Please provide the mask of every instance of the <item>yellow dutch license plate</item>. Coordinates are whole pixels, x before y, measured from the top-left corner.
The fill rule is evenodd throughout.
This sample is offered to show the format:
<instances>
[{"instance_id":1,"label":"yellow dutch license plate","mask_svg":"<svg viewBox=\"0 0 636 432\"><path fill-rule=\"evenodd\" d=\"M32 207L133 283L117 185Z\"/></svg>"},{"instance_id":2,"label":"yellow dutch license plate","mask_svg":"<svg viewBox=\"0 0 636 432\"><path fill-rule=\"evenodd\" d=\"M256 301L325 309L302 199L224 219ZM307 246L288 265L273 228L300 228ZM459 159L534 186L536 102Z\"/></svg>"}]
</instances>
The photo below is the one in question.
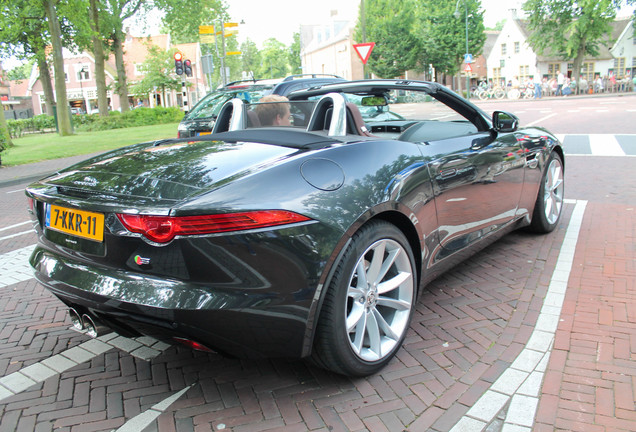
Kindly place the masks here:
<instances>
[{"instance_id":1,"label":"yellow dutch license plate","mask_svg":"<svg viewBox=\"0 0 636 432\"><path fill-rule=\"evenodd\" d=\"M103 241L104 227L104 215L100 213L90 212L76 209L72 209L61 207L54 205L49 205L47 209L46 218L46 226L51 229L75 236L84 238L99 242Z\"/></svg>"}]
</instances>

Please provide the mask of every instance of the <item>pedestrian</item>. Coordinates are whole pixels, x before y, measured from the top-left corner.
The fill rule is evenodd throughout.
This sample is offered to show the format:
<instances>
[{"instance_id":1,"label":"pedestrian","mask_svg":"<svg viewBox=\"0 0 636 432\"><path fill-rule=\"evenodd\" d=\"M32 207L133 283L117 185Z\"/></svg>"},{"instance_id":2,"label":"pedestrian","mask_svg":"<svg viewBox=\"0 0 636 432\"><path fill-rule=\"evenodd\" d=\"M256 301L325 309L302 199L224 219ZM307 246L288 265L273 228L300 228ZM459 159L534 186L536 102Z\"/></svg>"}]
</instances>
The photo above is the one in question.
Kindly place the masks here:
<instances>
[{"instance_id":1,"label":"pedestrian","mask_svg":"<svg viewBox=\"0 0 636 432\"><path fill-rule=\"evenodd\" d=\"M542 97L542 84L540 80L538 78L537 80L533 80L534 82L534 99L541 99Z\"/></svg>"},{"instance_id":2,"label":"pedestrian","mask_svg":"<svg viewBox=\"0 0 636 432\"><path fill-rule=\"evenodd\" d=\"M565 81L565 77L563 73L559 70L558 72L557 70L557 88L556 95L563 95L563 88Z\"/></svg>"},{"instance_id":3,"label":"pedestrian","mask_svg":"<svg viewBox=\"0 0 636 432\"><path fill-rule=\"evenodd\" d=\"M561 92L563 96L566 96L572 94L571 80L569 78L565 78L565 81L563 85L562 86Z\"/></svg>"},{"instance_id":4,"label":"pedestrian","mask_svg":"<svg viewBox=\"0 0 636 432\"><path fill-rule=\"evenodd\" d=\"M600 93L603 92L604 87L602 77L601 79L600 74L597 74L594 83L594 89L596 93Z\"/></svg>"}]
</instances>

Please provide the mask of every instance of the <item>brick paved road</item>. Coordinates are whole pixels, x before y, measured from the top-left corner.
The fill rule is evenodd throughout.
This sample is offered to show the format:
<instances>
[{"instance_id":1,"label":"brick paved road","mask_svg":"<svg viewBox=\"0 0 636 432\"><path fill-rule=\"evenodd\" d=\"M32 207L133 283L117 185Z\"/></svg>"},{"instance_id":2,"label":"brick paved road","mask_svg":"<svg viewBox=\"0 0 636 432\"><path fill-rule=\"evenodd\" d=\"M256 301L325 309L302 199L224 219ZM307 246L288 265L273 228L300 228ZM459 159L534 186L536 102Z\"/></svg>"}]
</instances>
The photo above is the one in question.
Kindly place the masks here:
<instances>
[{"instance_id":1,"label":"brick paved road","mask_svg":"<svg viewBox=\"0 0 636 432\"><path fill-rule=\"evenodd\" d=\"M563 430L636 431L634 396L636 385L636 318L634 311L634 243L636 196L632 186L621 196L590 192L596 198L584 207L581 229L566 294L560 319L554 319L556 337L552 354L529 362L532 352L550 351L550 342L532 338L544 324L545 298L552 298L553 275L576 205L569 203L559 229L545 237L520 232L511 234L435 281L423 292L403 350L381 374L364 379L347 379L313 368L300 361L273 360L247 361L194 352L179 346L166 346L155 340L92 339L71 329L63 306L31 278L0 286L0 431L73 431L108 430L210 431L215 430L248 431L416 431L483 430L496 431ZM0 255L20 278L20 254L36 240L28 232L22 195L11 187L0 189ZM568 161L567 181L571 172L582 177L567 191L571 198L584 198L591 186L584 184L590 158L573 158ZM532 380L546 372L542 387L536 386L537 416L533 427L526 424L532 401ZM636 159L626 158L626 172L633 173ZM522 375L524 383L513 384Z\"/></svg>"}]
</instances>

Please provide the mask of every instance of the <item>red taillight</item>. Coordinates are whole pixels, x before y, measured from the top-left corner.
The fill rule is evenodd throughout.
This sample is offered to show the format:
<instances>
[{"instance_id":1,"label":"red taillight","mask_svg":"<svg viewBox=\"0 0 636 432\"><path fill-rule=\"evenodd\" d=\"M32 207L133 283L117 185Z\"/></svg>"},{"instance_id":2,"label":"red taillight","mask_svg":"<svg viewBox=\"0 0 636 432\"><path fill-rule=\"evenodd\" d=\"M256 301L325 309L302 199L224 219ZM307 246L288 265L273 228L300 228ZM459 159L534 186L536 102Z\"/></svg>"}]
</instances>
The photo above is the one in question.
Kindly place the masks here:
<instances>
[{"instance_id":1,"label":"red taillight","mask_svg":"<svg viewBox=\"0 0 636 432\"><path fill-rule=\"evenodd\" d=\"M33 198L29 197L27 197L28 206L28 210L30 213L34 213L35 209L35 202Z\"/></svg>"},{"instance_id":2,"label":"red taillight","mask_svg":"<svg viewBox=\"0 0 636 432\"><path fill-rule=\"evenodd\" d=\"M215 351L202 344L185 338L179 337L173 337L173 340L186 346L198 351L207 352L211 353Z\"/></svg>"},{"instance_id":3,"label":"red taillight","mask_svg":"<svg viewBox=\"0 0 636 432\"><path fill-rule=\"evenodd\" d=\"M128 230L135 233L140 233L150 240L159 243L167 243L177 236L200 235L263 228L308 221L307 217L292 212L279 210L271 210L267 211L261 211L238 213L177 217L167 216L120 214L116 215Z\"/></svg>"}]
</instances>

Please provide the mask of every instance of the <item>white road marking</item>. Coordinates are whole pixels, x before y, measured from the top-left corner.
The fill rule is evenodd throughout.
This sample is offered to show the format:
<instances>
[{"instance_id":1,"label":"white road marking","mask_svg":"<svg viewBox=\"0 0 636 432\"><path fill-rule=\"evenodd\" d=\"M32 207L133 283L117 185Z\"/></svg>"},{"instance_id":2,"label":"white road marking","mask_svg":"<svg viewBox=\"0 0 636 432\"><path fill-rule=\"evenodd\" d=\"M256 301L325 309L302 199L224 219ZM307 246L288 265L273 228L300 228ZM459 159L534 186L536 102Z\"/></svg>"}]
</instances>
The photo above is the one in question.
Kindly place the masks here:
<instances>
[{"instance_id":1,"label":"white road marking","mask_svg":"<svg viewBox=\"0 0 636 432\"><path fill-rule=\"evenodd\" d=\"M129 420L116 430L116 432L137 432L143 430L147 427L172 404L178 400L182 396L191 388L195 385L191 383L191 385L175 393L169 397L154 405L150 408L134 417Z\"/></svg>"},{"instance_id":2,"label":"white road marking","mask_svg":"<svg viewBox=\"0 0 636 432\"><path fill-rule=\"evenodd\" d=\"M614 135L610 135L606 134L602 135L596 134L589 134L589 140L592 154L598 156L625 156L625 153L619 144Z\"/></svg>"},{"instance_id":3,"label":"white road marking","mask_svg":"<svg viewBox=\"0 0 636 432\"><path fill-rule=\"evenodd\" d=\"M22 235L29 234L35 232L32 230L27 230L29 231L24 231L10 235L2 237L0 237L0 241L9 239L17 237Z\"/></svg>"},{"instance_id":4,"label":"white road marking","mask_svg":"<svg viewBox=\"0 0 636 432\"><path fill-rule=\"evenodd\" d=\"M38 383L43 381L50 377L63 372L76 366L91 360L95 357L115 348L125 351L133 356L147 361L157 356L172 345L147 336L143 336L130 339L113 332L85 342L79 345L5 376L0 379L0 403L4 399L19 393Z\"/></svg>"},{"instance_id":5,"label":"white road marking","mask_svg":"<svg viewBox=\"0 0 636 432\"><path fill-rule=\"evenodd\" d=\"M534 330L525 347L508 369L503 373L449 432L472 431L481 431L492 421L506 404L510 401L503 429L528 430L532 428L541 390L541 386L552 348L572 266L576 247L587 201L577 200L573 210L544 302Z\"/></svg>"},{"instance_id":6,"label":"white road marking","mask_svg":"<svg viewBox=\"0 0 636 432\"><path fill-rule=\"evenodd\" d=\"M533 126L538 124L541 123L549 118L550 118L557 115L557 114L558 113L554 112L550 114L541 118L526 125L527 126Z\"/></svg>"},{"instance_id":7,"label":"white road marking","mask_svg":"<svg viewBox=\"0 0 636 432\"><path fill-rule=\"evenodd\" d=\"M23 222L11 225L6 227L0 228L0 231L4 231L7 230L24 225L32 223L31 221L26 221L24 222Z\"/></svg>"}]
</instances>

